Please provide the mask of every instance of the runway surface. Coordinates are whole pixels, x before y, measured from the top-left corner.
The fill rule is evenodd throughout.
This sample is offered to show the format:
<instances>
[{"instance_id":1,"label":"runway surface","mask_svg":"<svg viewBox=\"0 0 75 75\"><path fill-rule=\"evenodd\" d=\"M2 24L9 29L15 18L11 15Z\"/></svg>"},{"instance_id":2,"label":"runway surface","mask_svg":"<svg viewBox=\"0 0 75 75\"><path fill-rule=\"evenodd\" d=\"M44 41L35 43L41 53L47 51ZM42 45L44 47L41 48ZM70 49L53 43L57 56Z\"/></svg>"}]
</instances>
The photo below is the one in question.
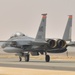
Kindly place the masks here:
<instances>
[{"instance_id":1,"label":"runway surface","mask_svg":"<svg viewBox=\"0 0 75 75\"><path fill-rule=\"evenodd\" d=\"M17 58L10 58L12 59L8 58L4 59L5 58L0 58L0 67L8 67L21 68L25 68L38 69L52 70L58 70L71 71L75 71L75 61L71 61L65 60L67 61L63 60L51 60L50 62L46 62L43 60L30 60L30 62L23 62L25 61L19 62Z\"/></svg>"}]
</instances>

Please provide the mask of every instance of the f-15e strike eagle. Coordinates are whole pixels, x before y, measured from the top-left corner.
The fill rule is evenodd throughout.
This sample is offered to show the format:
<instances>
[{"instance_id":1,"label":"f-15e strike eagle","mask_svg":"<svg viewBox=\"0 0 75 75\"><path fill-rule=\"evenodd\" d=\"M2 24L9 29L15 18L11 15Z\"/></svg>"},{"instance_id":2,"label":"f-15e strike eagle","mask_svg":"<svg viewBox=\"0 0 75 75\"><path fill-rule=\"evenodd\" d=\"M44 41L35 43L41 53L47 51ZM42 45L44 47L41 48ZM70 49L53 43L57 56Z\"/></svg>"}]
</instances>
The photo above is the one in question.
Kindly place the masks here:
<instances>
[{"instance_id":1,"label":"f-15e strike eagle","mask_svg":"<svg viewBox=\"0 0 75 75\"><path fill-rule=\"evenodd\" d=\"M28 62L30 57L30 52L32 56L33 55L36 56L37 55L38 56L40 54L45 55L45 61L48 62L50 61L50 55L49 57L48 53L62 53L66 51L67 51L67 44L65 40L64 40L67 33L66 34L64 37L64 39L56 39L58 40L52 39L47 39L45 38L46 28L46 22L47 14L42 14L42 19L38 30L37 34L35 38L29 37L25 35L22 33L17 33L12 36L6 41L5 40L2 46L1 46L5 52L12 53L16 53L19 57L19 61L22 61L22 57L24 57L26 62ZM71 18L72 17L68 18L71 19Z\"/></svg>"}]
</instances>

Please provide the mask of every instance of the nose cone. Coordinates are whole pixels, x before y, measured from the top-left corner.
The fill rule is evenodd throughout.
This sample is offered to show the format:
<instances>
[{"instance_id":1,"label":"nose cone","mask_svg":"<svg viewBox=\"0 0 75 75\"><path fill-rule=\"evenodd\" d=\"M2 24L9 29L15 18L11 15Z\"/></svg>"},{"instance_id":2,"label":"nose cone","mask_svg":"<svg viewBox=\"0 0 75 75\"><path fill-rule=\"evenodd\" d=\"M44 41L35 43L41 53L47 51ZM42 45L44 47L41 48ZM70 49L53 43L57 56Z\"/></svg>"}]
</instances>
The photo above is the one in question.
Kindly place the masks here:
<instances>
[{"instance_id":1,"label":"nose cone","mask_svg":"<svg viewBox=\"0 0 75 75\"><path fill-rule=\"evenodd\" d=\"M15 53L23 51L19 48L11 47L5 47L3 50L8 53Z\"/></svg>"}]
</instances>

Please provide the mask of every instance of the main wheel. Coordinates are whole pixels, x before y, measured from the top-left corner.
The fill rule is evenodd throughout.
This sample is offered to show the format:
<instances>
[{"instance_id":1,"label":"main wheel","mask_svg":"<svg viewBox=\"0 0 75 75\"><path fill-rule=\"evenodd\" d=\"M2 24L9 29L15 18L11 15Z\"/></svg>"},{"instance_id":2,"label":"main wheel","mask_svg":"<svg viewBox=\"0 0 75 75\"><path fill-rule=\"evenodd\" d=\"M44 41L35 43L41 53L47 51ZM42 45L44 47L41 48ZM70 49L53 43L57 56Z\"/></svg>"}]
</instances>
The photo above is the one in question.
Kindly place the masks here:
<instances>
[{"instance_id":1,"label":"main wheel","mask_svg":"<svg viewBox=\"0 0 75 75\"><path fill-rule=\"evenodd\" d=\"M20 56L19 59L20 63L22 60L22 58Z\"/></svg>"},{"instance_id":2,"label":"main wheel","mask_svg":"<svg viewBox=\"0 0 75 75\"><path fill-rule=\"evenodd\" d=\"M28 62L29 60L29 54L25 55L25 61Z\"/></svg>"},{"instance_id":3,"label":"main wheel","mask_svg":"<svg viewBox=\"0 0 75 75\"><path fill-rule=\"evenodd\" d=\"M50 56L48 55L45 56L45 61L48 62L50 61Z\"/></svg>"}]
</instances>

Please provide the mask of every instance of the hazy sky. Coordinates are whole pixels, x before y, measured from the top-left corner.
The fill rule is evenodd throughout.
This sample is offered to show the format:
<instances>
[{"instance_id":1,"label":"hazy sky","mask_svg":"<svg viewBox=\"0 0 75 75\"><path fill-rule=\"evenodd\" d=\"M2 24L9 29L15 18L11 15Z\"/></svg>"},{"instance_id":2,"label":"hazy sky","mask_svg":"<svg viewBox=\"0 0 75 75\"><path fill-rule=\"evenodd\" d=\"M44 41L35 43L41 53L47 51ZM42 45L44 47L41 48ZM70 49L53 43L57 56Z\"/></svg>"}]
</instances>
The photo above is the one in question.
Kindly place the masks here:
<instances>
[{"instance_id":1,"label":"hazy sky","mask_svg":"<svg viewBox=\"0 0 75 75\"><path fill-rule=\"evenodd\" d=\"M9 38L10 36L16 32L18 32L18 31L23 33L29 36L34 37L35 37L41 20L41 15L42 13L46 13L48 14L47 16L47 20L46 35L47 38L62 38L65 28L68 18L68 15L73 15L73 19L72 34L72 39L75 40L75 33L74 35L75 31L75 0L0 0L0 40L5 40Z\"/></svg>"}]
</instances>

